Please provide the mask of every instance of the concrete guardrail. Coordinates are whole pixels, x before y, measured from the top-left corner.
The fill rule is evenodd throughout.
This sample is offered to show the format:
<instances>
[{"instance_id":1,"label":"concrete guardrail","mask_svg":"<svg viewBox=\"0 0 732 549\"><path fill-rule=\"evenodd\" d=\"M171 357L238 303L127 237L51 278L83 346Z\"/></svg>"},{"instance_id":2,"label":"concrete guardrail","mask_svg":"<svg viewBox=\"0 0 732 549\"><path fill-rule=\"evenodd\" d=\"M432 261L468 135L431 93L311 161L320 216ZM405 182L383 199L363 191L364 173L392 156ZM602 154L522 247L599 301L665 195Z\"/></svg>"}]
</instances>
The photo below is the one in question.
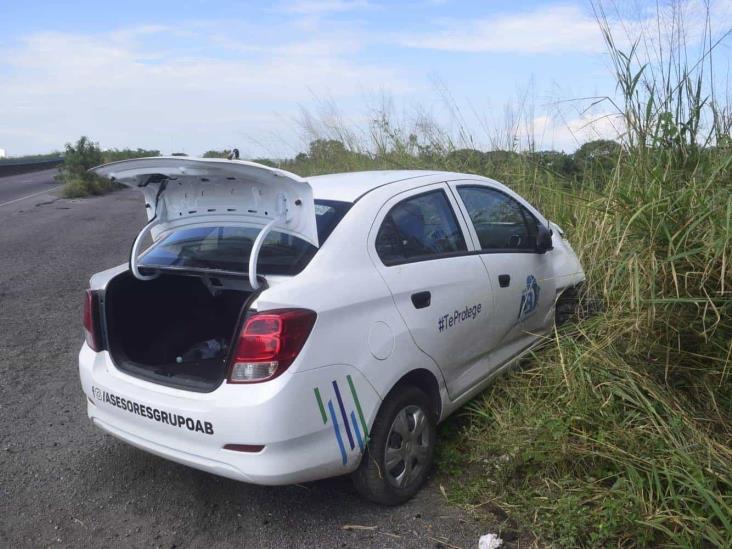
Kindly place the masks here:
<instances>
[{"instance_id":1,"label":"concrete guardrail","mask_svg":"<svg viewBox=\"0 0 732 549\"><path fill-rule=\"evenodd\" d=\"M59 166L63 161L63 157L57 157L59 158L46 159L35 161L30 161L23 159L19 159L16 161L11 159L5 160L0 160L0 177L22 174L53 168Z\"/></svg>"}]
</instances>

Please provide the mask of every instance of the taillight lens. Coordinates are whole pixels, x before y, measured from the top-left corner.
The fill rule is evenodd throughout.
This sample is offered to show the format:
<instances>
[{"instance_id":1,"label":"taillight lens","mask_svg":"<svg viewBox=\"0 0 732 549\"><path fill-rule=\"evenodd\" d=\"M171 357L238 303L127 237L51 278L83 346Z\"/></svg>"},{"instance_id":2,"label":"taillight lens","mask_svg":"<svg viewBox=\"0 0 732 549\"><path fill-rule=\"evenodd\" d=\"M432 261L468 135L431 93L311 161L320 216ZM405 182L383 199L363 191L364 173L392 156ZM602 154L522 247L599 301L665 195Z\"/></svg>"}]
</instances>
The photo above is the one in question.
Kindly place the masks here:
<instances>
[{"instance_id":1,"label":"taillight lens","mask_svg":"<svg viewBox=\"0 0 732 549\"><path fill-rule=\"evenodd\" d=\"M283 309L257 313L249 317L245 322L232 356L228 379L229 383L254 383L269 380L278 376L292 364L304 345L316 320L316 312L304 309Z\"/></svg>"},{"instance_id":2,"label":"taillight lens","mask_svg":"<svg viewBox=\"0 0 732 549\"><path fill-rule=\"evenodd\" d=\"M100 348L98 335L96 327L97 325L97 311L95 295L93 291L87 288L85 297L83 315L83 322L85 334L85 339L88 346L95 351L99 351Z\"/></svg>"}]
</instances>

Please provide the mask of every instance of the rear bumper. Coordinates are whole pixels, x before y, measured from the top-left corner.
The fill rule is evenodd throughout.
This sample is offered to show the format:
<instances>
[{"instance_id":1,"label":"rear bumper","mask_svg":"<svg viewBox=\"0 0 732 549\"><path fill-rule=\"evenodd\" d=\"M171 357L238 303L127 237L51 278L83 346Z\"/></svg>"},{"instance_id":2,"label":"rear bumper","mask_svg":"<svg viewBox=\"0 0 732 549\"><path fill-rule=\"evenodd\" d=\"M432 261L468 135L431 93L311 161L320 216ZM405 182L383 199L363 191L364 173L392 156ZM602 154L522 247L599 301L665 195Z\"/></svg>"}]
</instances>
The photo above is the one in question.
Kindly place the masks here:
<instances>
[{"instance_id":1,"label":"rear bumper","mask_svg":"<svg viewBox=\"0 0 732 549\"><path fill-rule=\"evenodd\" d=\"M365 431L371 424L380 403L377 393L355 368L343 365L330 366L296 373L288 372L270 382L248 385L230 385L225 383L211 393L194 393L154 384L128 375L115 368L107 352L96 353L85 344L79 354L79 368L82 387L87 397L87 412L94 425L136 447L167 459L221 476L257 484L276 485L296 483L349 473L357 467L365 440ZM226 444L264 445L264 449L256 453L224 450Z\"/></svg>"}]
</instances>

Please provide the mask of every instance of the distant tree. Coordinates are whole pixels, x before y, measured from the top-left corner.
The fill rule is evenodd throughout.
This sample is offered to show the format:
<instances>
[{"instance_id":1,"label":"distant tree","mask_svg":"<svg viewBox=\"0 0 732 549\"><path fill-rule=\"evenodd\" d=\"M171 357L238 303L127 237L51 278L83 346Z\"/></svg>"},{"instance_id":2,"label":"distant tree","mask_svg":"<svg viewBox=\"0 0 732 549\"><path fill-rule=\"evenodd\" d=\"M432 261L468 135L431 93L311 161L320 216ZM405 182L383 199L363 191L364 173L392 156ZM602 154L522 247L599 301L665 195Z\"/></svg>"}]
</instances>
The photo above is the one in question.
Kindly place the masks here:
<instances>
[{"instance_id":1,"label":"distant tree","mask_svg":"<svg viewBox=\"0 0 732 549\"><path fill-rule=\"evenodd\" d=\"M330 139L318 139L310 142L308 156L312 160L318 161L323 160L327 161L345 157L348 152L344 145L341 141Z\"/></svg>"},{"instance_id":2,"label":"distant tree","mask_svg":"<svg viewBox=\"0 0 732 549\"><path fill-rule=\"evenodd\" d=\"M175 152L171 153L171 156L182 157L187 157L188 155L188 154L181 152Z\"/></svg>"},{"instance_id":3,"label":"distant tree","mask_svg":"<svg viewBox=\"0 0 732 549\"><path fill-rule=\"evenodd\" d=\"M153 157L160 156L160 150L151 150L139 148L133 149L125 148L127 149L108 149L103 151L104 162L110 162L136 158Z\"/></svg>"},{"instance_id":4,"label":"distant tree","mask_svg":"<svg viewBox=\"0 0 732 549\"><path fill-rule=\"evenodd\" d=\"M583 144L573 155L577 166L578 178L585 184L593 186L597 188L603 188L604 186L611 177L617 163L622 149L620 144L611 140L595 140Z\"/></svg>"},{"instance_id":5,"label":"distant tree","mask_svg":"<svg viewBox=\"0 0 732 549\"><path fill-rule=\"evenodd\" d=\"M562 176L568 179L574 180L579 170L574 156L560 151L539 151L530 153L530 157L538 166L547 170L554 174Z\"/></svg>"},{"instance_id":6,"label":"distant tree","mask_svg":"<svg viewBox=\"0 0 732 549\"><path fill-rule=\"evenodd\" d=\"M574 154L574 158L581 172L590 168L599 169L603 172L609 172L614 168L621 150L621 145L613 140L595 140L583 144Z\"/></svg>"},{"instance_id":7,"label":"distant tree","mask_svg":"<svg viewBox=\"0 0 732 549\"><path fill-rule=\"evenodd\" d=\"M256 158L251 161L271 167L277 167L278 163L274 160L266 158Z\"/></svg>"},{"instance_id":8,"label":"distant tree","mask_svg":"<svg viewBox=\"0 0 732 549\"><path fill-rule=\"evenodd\" d=\"M492 151L488 151L484 153L484 157L485 169L491 170L502 170L511 165L523 162L523 158L520 154L514 151L502 150L494 150Z\"/></svg>"},{"instance_id":9,"label":"distant tree","mask_svg":"<svg viewBox=\"0 0 732 549\"><path fill-rule=\"evenodd\" d=\"M55 160L61 158L63 154L60 150L55 152L40 154L17 156L13 156L0 158L0 164L15 164L36 162L40 162L48 160Z\"/></svg>"},{"instance_id":10,"label":"distant tree","mask_svg":"<svg viewBox=\"0 0 732 549\"><path fill-rule=\"evenodd\" d=\"M223 150L210 150L205 152L202 156L204 158L228 158L232 151L228 149Z\"/></svg>"},{"instance_id":11,"label":"distant tree","mask_svg":"<svg viewBox=\"0 0 732 549\"><path fill-rule=\"evenodd\" d=\"M448 153L445 158L446 167L451 170L462 172L475 173L482 173L486 163L486 154L482 151L474 149L458 149Z\"/></svg>"}]
</instances>

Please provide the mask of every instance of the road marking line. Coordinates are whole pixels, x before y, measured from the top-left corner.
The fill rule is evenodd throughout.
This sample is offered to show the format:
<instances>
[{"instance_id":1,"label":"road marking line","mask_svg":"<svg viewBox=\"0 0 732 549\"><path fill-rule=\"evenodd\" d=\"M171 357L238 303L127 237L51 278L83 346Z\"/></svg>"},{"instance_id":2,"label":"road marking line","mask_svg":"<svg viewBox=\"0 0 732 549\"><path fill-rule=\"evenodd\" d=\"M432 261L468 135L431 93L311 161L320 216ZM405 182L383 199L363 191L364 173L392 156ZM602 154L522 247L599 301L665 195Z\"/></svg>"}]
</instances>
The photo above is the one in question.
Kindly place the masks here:
<instances>
[{"instance_id":1,"label":"road marking line","mask_svg":"<svg viewBox=\"0 0 732 549\"><path fill-rule=\"evenodd\" d=\"M2 203L0 203L0 207L24 200L28 198L31 198L39 195L48 193L52 191L61 187L63 185L58 185L49 189L32 194Z\"/></svg>"}]
</instances>

